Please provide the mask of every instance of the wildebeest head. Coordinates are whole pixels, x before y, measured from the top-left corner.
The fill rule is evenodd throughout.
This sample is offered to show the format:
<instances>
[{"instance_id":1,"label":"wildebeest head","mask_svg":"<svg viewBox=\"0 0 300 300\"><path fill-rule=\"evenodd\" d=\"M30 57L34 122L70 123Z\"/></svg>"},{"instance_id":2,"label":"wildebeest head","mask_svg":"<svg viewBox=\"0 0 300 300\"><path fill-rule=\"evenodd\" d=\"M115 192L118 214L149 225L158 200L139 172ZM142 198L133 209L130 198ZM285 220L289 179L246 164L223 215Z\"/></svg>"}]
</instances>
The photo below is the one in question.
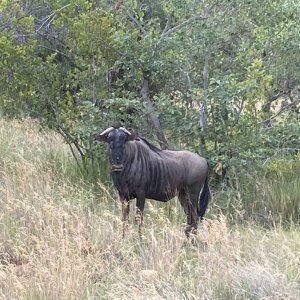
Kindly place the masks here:
<instances>
[{"instance_id":1,"label":"wildebeest head","mask_svg":"<svg viewBox=\"0 0 300 300\"><path fill-rule=\"evenodd\" d=\"M126 128L122 127L115 128L113 127L109 127L101 133L94 136L96 140L101 141L107 142L109 145L109 156L112 169L112 171L119 172L123 171L124 154L124 150L125 144L126 142L134 139L134 137Z\"/></svg>"}]
</instances>

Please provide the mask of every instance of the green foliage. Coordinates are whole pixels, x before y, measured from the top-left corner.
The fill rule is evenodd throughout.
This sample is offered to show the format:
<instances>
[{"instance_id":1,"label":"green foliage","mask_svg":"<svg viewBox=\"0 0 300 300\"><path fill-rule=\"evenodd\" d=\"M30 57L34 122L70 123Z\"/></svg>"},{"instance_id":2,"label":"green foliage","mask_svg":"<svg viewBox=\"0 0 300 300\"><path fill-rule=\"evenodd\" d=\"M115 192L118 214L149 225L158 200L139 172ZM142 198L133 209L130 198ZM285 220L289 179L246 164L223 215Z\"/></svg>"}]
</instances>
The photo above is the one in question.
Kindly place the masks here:
<instances>
[{"instance_id":1,"label":"green foliage","mask_svg":"<svg viewBox=\"0 0 300 300\"><path fill-rule=\"evenodd\" d=\"M149 113L140 100L140 89L145 76L149 77L151 102L172 148L177 149L185 148L203 154L209 160L215 185L223 184L239 192L239 177L250 169L262 165L285 174L297 171L288 168L300 146L299 135L299 103L300 63L298 54L300 35L299 5L293 0L275 1L267 0L262 7L261 1L247 1L243 0L227 1L124 1L120 10L115 10L111 1L53 1L49 3L38 1L2 1L0 5L1 14L0 25L0 97L1 113L13 117L28 115L39 119L44 126L58 130L72 149L80 170L93 176L97 173L97 167L106 165L105 146L94 143L92 134L118 122L151 138L154 132L147 122ZM274 112L263 111L262 107L271 100L274 91L286 101ZM204 107L205 125L200 123L200 110ZM246 207L238 197L233 207ZM271 121L267 128L265 119Z\"/></svg>"}]
</instances>

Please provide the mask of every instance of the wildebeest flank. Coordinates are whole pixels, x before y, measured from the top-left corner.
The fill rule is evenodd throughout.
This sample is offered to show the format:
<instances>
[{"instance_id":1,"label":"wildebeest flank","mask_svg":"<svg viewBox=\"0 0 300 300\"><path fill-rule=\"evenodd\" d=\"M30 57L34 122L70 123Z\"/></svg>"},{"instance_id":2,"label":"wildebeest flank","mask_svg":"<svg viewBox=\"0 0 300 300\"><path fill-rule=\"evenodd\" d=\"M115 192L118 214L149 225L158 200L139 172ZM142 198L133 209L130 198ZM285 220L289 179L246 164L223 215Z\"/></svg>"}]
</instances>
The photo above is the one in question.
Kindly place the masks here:
<instances>
[{"instance_id":1,"label":"wildebeest flank","mask_svg":"<svg viewBox=\"0 0 300 300\"><path fill-rule=\"evenodd\" d=\"M116 128L111 127L98 134L95 135L95 139L107 142L109 145L109 155L111 167L111 174L113 182L118 191L122 205L123 221L123 236L125 233L129 215L129 200L136 197L136 216L135 220L139 225L139 233L141 227L145 202L145 198L166 202L177 195L182 206L187 216L187 222L186 235L197 229L198 218L202 219L205 213L210 197L210 193L208 185L208 168L207 161L202 157L194 153L187 151L180 151L160 150L143 138L136 138L127 130L123 127Z\"/></svg>"}]
</instances>

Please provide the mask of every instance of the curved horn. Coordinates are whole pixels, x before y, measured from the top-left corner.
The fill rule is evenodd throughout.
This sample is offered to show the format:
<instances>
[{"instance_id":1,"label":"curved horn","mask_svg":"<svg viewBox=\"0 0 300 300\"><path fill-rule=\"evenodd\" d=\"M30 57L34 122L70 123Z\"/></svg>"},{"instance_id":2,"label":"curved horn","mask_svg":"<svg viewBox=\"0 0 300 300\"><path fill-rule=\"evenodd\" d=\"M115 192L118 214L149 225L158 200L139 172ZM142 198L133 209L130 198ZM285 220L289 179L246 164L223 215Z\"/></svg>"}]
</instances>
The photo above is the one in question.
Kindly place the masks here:
<instances>
[{"instance_id":1,"label":"curved horn","mask_svg":"<svg viewBox=\"0 0 300 300\"><path fill-rule=\"evenodd\" d=\"M125 133L129 135L131 135L131 133L124 127L120 127L119 129L123 131Z\"/></svg>"},{"instance_id":2,"label":"curved horn","mask_svg":"<svg viewBox=\"0 0 300 300\"><path fill-rule=\"evenodd\" d=\"M107 134L116 128L113 127L110 127L108 128L98 135L103 136Z\"/></svg>"}]
</instances>

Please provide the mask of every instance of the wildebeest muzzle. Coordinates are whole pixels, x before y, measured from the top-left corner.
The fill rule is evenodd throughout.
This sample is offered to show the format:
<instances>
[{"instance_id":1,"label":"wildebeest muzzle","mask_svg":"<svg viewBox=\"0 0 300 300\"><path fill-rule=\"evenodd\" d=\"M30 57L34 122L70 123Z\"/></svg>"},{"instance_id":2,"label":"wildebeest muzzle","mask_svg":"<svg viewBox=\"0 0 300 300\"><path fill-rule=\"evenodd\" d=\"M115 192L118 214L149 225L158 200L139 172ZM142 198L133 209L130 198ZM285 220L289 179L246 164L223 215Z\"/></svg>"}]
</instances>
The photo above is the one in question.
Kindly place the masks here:
<instances>
[{"instance_id":1,"label":"wildebeest muzzle","mask_svg":"<svg viewBox=\"0 0 300 300\"><path fill-rule=\"evenodd\" d=\"M124 164L114 164L112 165L111 166L111 171L116 172L121 172L122 171L124 166L122 165Z\"/></svg>"}]
</instances>

